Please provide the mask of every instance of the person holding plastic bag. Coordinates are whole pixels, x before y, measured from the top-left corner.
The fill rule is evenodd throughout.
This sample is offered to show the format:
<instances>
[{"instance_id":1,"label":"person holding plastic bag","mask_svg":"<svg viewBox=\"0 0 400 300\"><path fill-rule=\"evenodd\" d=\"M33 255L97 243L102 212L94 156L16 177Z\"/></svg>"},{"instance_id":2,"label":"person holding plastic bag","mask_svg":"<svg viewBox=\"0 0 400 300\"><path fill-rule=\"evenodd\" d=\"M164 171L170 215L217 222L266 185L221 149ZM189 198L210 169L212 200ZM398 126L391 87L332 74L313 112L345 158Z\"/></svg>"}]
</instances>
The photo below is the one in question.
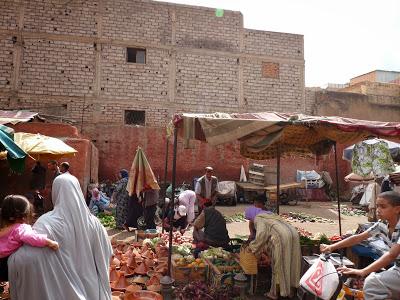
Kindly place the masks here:
<instances>
[{"instance_id":1,"label":"person holding plastic bag","mask_svg":"<svg viewBox=\"0 0 400 300\"><path fill-rule=\"evenodd\" d=\"M388 248L386 252L380 258L370 265L363 269L359 270L344 267L337 269L345 274L351 274L364 277L370 274L366 279L364 285L364 298L368 300L373 299L400 299L400 220L400 194L392 191L388 191L378 195L377 202L377 216L381 219L364 232L353 236L332 245L320 245L321 252L329 252L354 245L373 236L379 238ZM395 265L388 270L380 273L374 273L395 261Z\"/></svg>"}]
</instances>

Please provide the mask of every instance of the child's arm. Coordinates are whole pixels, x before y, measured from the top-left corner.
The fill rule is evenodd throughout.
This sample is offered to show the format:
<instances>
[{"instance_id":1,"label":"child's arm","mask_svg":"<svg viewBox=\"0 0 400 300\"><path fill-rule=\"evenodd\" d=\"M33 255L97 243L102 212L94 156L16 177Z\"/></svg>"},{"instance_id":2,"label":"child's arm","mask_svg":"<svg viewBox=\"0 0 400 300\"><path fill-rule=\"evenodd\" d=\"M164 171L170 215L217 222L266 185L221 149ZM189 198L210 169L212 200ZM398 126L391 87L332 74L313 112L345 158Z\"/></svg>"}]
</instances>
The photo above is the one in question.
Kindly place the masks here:
<instances>
[{"instance_id":1,"label":"child's arm","mask_svg":"<svg viewBox=\"0 0 400 300\"><path fill-rule=\"evenodd\" d=\"M349 247L357 244L369 238L370 236L369 230L364 232L356 235L354 235L334 244L330 245L321 244L320 247L320 251L323 253L329 253L334 251L338 249Z\"/></svg>"},{"instance_id":2,"label":"child's arm","mask_svg":"<svg viewBox=\"0 0 400 300\"><path fill-rule=\"evenodd\" d=\"M345 267L341 268L340 271L344 274L349 275L353 275L362 277L366 277L368 275L373 272L375 272L387 266L392 262L396 260L396 259L400 254L400 244L394 244L390 249L389 251L384 254L377 260L363 269L358 270L358 269L345 268Z\"/></svg>"},{"instance_id":3,"label":"child's arm","mask_svg":"<svg viewBox=\"0 0 400 300\"><path fill-rule=\"evenodd\" d=\"M30 225L24 224L20 224L22 225L18 227L17 235L20 241L21 241L35 247L49 247L54 250L58 250L58 243L51 240L47 238L47 235L43 234L39 234L34 231Z\"/></svg>"}]
</instances>

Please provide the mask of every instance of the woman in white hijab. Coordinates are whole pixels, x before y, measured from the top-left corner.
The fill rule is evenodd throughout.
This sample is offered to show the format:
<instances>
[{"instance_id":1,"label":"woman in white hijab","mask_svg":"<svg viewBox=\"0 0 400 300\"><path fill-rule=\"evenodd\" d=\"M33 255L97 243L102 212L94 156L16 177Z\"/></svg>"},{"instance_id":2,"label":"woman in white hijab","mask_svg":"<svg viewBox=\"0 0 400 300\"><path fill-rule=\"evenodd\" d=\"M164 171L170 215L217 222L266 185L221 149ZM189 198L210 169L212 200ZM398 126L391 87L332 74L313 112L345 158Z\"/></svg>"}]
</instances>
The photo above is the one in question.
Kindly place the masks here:
<instances>
[{"instance_id":1,"label":"woman in white hijab","mask_svg":"<svg viewBox=\"0 0 400 300\"><path fill-rule=\"evenodd\" d=\"M60 247L57 252L46 248L37 248L26 245L22 247L9 258L9 275L11 295L11 299L16 300L20 299L41 300L65 299L72 300L96 300L111 299L108 268L112 250L106 231L97 218L90 213L83 196L78 180L69 173L64 173L56 178L53 183L52 194L54 209L39 218L33 227L38 233L47 234L48 238L58 242Z\"/></svg>"}]
</instances>

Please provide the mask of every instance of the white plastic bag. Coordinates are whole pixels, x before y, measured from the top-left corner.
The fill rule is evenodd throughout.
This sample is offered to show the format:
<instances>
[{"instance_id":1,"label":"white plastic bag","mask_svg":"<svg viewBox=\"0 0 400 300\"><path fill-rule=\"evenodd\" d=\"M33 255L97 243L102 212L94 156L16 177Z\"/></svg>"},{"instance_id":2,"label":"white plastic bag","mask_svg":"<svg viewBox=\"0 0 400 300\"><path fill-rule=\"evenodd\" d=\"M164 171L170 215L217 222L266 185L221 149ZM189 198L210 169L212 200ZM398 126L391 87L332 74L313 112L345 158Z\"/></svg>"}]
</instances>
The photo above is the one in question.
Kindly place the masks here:
<instances>
[{"instance_id":1,"label":"white plastic bag","mask_svg":"<svg viewBox=\"0 0 400 300\"><path fill-rule=\"evenodd\" d=\"M338 286L339 282L339 278L336 270L332 262L324 258L324 255L320 255L320 256L302 277L300 281L300 285L309 292L314 295L324 300L329 300L335 292Z\"/></svg>"}]
</instances>

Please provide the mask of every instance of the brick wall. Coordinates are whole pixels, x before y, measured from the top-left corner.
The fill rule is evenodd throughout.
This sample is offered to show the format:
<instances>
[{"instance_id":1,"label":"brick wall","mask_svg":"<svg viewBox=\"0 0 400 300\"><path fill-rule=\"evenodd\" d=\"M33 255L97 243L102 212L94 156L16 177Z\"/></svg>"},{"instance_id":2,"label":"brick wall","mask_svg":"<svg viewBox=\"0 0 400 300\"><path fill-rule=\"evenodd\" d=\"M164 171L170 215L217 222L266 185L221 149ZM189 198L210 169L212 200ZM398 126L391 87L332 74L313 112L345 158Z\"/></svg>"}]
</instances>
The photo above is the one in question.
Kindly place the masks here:
<instances>
[{"instance_id":1,"label":"brick wall","mask_svg":"<svg viewBox=\"0 0 400 300\"><path fill-rule=\"evenodd\" d=\"M373 71L350 79L350 86L361 82L367 81L372 82L376 81L376 71Z\"/></svg>"},{"instance_id":2,"label":"brick wall","mask_svg":"<svg viewBox=\"0 0 400 300\"><path fill-rule=\"evenodd\" d=\"M0 3L0 29L9 30L16 30L18 27L18 2L13 0L2 0Z\"/></svg>"},{"instance_id":3,"label":"brick wall","mask_svg":"<svg viewBox=\"0 0 400 300\"><path fill-rule=\"evenodd\" d=\"M146 64L126 63L126 47L120 47L108 45L103 47L102 54L101 94L115 99L128 99L131 101L148 101L162 103L168 100L168 91L169 71L168 67L169 57L167 50L146 48Z\"/></svg>"},{"instance_id":4,"label":"brick wall","mask_svg":"<svg viewBox=\"0 0 400 300\"><path fill-rule=\"evenodd\" d=\"M297 65L281 63L279 65L279 78L270 78L262 76L263 60L246 59L244 62L243 73L244 78L245 78L243 86L244 92L244 102L248 107L247 109L251 111L258 111L263 110L287 112L299 112L303 110L303 83L301 79L302 67Z\"/></svg>"},{"instance_id":5,"label":"brick wall","mask_svg":"<svg viewBox=\"0 0 400 300\"><path fill-rule=\"evenodd\" d=\"M176 94L175 102L184 105L188 111L196 107L197 111L206 111L211 108L215 110L217 108L221 110L235 111L238 106L238 87L237 83L238 73L238 69L237 60L229 57L222 57L207 55L182 54L177 57Z\"/></svg>"},{"instance_id":6,"label":"brick wall","mask_svg":"<svg viewBox=\"0 0 400 300\"><path fill-rule=\"evenodd\" d=\"M40 0L25 0L24 3L25 7L23 19L23 30L29 32L42 32L54 34L62 34L78 36L94 36L97 34L96 23L96 18L99 2L94 0L89 1L79 0L70 1L48 0L44 1Z\"/></svg>"},{"instance_id":7,"label":"brick wall","mask_svg":"<svg viewBox=\"0 0 400 300\"><path fill-rule=\"evenodd\" d=\"M7 1L0 2L0 109L11 108L25 108L47 115L57 116L74 124L92 139L97 140L102 125L111 125L125 132L135 132L135 138L142 137L143 143L154 148L155 154L163 157L162 137L165 131L163 127L175 112L226 112L270 110L281 111L305 111L303 40L301 35L250 30L243 28L243 15L239 12L225 10L222 16L217 16L215 9L141 0L59 1L55 0ZM160 135L155 138L145 133L145 129L124 125L124 114L126 110L145 110L145 127L158 128ZM125 154L126 150L115 141L111 147L99 147L100 164L105 164L112 152L116 159ZM126 63L126 47L146 48L146 64ZM214 150L202 144L199 152L193 152L188 164L193 169L200 170L206 162L199 159L203 152L214 154ZM231 147L221 147L218 156L230 157L235 149ZM112 176L109 167L99 165L100 176ZM274 67L263 75L263 63ZM123 141L129 141L132 135L122 136ZM233 164L232 168L237 168L238 164ZM114 164L111 158L110 167Z\"/></svg>"},{"instance_id":8,"label":"brick wall","mask_svg":"<svg viewBox=\"0 0 400 300\"><path fill-rule=\"evenodd\" d=\"M7 90L11 89L11 84L13 68L13 44L12 40L10 36L2 38L0 37L0 89Z\"/></svg>"},{"instance_id":9,"label":"brick wall","mask_svg":"<svg viewBox=\"0 0 400 300\"><path fill-rule=\"evenodd\" d=\"M304 57L304 52L303 47L304 41L302 35L292 34L286 33L270 32L255 30L245 29L244 36L244 52L251 54L267 56L272 56L282 58L297 59L302 60Z\"/></svg>"},{"instance_id":10,"label":"brick wall","mask_svg":"<svg viewBox=\"0 0 400 300\"><path fill-rule=\"evenodd\" d=\"M176 6L176 45L182 47L201 48L239 52L240 37L239 33L241 29L242 21L242 16L240 12L224 11L223 17L216 17L215 9L210 9L197 7L183 6Z\"/></svg>"},{"instance_id":11,"label":"brick wall","mask_svg":"<svg viewBox=\"0 0 400 300\"><path fill-rule=\"evenodd\" d=\"M26 39L24 42L24 47L20 77L20 92L28 94L58 95L69 96L82 96L92 93L94 81L94 50L92 44L46 40Z\"/></svg>"},{"instance_id":12,"label":"brick wall","mask_svg":"<svg viewBox=\"0 0 400 300\"><path fill-rule=\"evenodd\" d=\"M171 27L172 29L170 10L167 5L160 3L144 1L110 0L105 2L102 20L103 38L116 38L133 41L135 43L170 44L171 42Z\"/></svg>"}]
</instances>

